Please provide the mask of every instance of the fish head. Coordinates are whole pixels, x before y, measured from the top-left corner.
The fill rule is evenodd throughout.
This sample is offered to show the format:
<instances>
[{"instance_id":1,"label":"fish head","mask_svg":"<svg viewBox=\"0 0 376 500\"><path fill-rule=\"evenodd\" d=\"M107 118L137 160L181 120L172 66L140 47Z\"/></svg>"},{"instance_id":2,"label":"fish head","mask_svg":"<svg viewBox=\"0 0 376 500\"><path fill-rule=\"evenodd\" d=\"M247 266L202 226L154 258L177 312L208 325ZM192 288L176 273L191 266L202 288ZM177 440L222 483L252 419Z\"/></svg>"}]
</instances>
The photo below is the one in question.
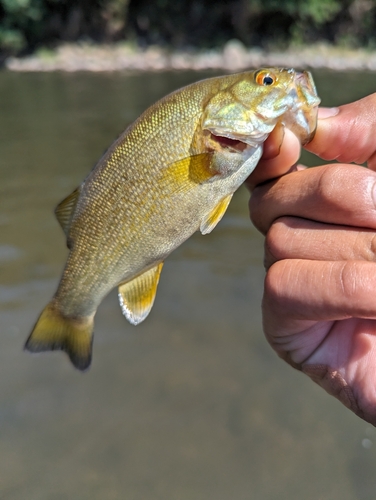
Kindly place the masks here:
<instances>
[{"instance_id":1,"label":"fish head","mask_svg":"<svg viewBox=\"0 0 376 500\"><path fill-rule=\"evenodd\" d=\"M207 143L211 141L210 148L216 141L222 147L228 146L240 151L253 151L261 146L277 123L282 123L290 129L297 136L301 143L305 144L311 140L315 132L317 119L317 108L320 102L311 74L307 71L299 72L293 69L265 68L254 71L237 74L207 102L202 117L201 126L203 134L207 136Z\"/></svg>"}]
</instances>

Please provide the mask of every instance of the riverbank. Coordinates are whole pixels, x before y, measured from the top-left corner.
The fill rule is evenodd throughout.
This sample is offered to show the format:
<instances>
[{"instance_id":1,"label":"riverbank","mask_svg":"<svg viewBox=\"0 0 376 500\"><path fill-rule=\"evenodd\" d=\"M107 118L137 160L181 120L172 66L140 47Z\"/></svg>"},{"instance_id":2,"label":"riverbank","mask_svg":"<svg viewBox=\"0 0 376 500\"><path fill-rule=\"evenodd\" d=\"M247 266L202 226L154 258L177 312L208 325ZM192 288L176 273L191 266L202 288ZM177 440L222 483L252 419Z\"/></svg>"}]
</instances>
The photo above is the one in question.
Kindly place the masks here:
<instances>
[{"instance_id":1,"label":"riverbank","mask_svg":"<svg viewBox=\"0 0 376 500\"><path fill-rule=\"evenodd\" d=\"M306 68L326 68L334 70L376 70L376 51L372 52L362 49L354 50L338 48L320 44L310 47L290 49L283 52L271 52L255 49L248 49L238 41L234 40L227 43L222 50L216 50L201 52L170 52L159 47L150 47L144 50L125 44L119 44L108 46L98 46L86 44L69 44L63 45L53 51L44 49L40 50L34 55L22 58L9 58L5 63L5 67L12 71L40 72L51 71L65 71L69 72L80 71L105 72L131 70L144 71L181 70L204 70L209 69L231 71L238 71L248 68L264 66L276 66Z\"/></svg>"}]
</instances>

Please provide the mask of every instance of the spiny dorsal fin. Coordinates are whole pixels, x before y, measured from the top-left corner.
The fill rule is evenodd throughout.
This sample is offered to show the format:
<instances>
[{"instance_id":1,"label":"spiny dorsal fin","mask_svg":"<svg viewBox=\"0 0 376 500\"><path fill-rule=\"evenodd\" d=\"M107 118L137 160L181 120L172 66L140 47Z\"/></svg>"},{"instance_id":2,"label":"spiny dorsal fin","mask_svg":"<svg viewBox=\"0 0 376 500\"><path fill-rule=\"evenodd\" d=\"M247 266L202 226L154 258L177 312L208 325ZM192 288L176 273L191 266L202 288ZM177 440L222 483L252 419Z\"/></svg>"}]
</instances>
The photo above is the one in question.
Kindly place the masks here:
<instances>
[{"instance_id":1,"label":"spiny dorsal fin","mask_svg":"<svg viewBox=\"0 0 376 500\"><path fill-rule=\"evenodd\" d=\"M64 232L68 236L69 231L74 212L76 207L79 196L81 191L81 187L78 187L56 207L55 212L56 217Z\"/></svg>"},{"instance_id":2,"label":"spiny dorsal fin","mask_svg":"<svg viewBox=\"0 0 376 500\"><path fill-rule=\"evenodd\" d=\"M211 232L219 222L222 218L232 198L233 194L230 194L220 201L212 210L202 221L200 226L200 230L202 234L207 234Z\"/></svg>"},{"instance_id":3,"label":"spiny dorsal fin","mask_svg":"<svg viewBox=\"0 0 376 500\"><path fill-rule=\"evenodd\" d=\"M130 281L119 285L118 290L119 301L124 315L131 324L136 325L143 321L149 313L153 305L155 298L160 275L163 266L163 262Z\"/></svg>"}]
</instances>

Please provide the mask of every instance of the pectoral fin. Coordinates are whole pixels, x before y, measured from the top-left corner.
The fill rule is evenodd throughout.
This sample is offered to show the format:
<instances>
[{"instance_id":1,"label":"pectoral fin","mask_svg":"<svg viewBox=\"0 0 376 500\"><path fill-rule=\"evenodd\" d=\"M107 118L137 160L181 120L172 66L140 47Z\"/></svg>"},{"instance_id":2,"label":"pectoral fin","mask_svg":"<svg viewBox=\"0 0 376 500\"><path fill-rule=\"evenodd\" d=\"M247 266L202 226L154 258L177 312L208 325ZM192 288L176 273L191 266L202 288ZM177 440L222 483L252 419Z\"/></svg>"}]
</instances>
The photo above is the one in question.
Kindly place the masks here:
<instances>
[{"instance_id":1,"label":"pectoral fin","mask_svg":"<svg viewBox=\"0 0 376 500\"><path fill-rule=\"evenodd\" d=\"M200 226L200 230L202 234L207 234L211 232L219 222L222 218L227 209L228 206L232 198L233 194L230 194L221 200L214 208L202 221Z\"/></svg>"},{"instance_id":2,"label":"pectoral fin","mask_svg":"<svg viewBox=\"0 0 376 500\"><path fill-rule=\"evenodd\" d=\"M131 324L136 325L143 321L149 313L153 305L155 298L160 275L163 265L163 261L161 263L147 271L131 281L119 285L118 290L119 301L124 315Z\"/></svg>"},{"instance_id":3,"label":"pectoral fin","mask_svg":"<svg viewBox=\"0 0 376 500\"><path fill-rule=\"evenodd\" d=\"M68 236L69 231L74 212L77 204L81 189L82 188L78 187L56 207L55 212L56 217L64 232Z\"/></svg>"},{"instance_id":4,"label":"pectoral fin","mask_svg":"<svg viewBox=\"0 0 376 500\"><path fill-rule=\"evenodd\" d=\"M161 183L167 183L171 184L173 191L182 191L186 192L190 188L192 184L201 184L219 173L212 169L213 155L212 151L207 153L202 153L184 158L168 166L162 173Z\"/></svg>"}]
</instances>

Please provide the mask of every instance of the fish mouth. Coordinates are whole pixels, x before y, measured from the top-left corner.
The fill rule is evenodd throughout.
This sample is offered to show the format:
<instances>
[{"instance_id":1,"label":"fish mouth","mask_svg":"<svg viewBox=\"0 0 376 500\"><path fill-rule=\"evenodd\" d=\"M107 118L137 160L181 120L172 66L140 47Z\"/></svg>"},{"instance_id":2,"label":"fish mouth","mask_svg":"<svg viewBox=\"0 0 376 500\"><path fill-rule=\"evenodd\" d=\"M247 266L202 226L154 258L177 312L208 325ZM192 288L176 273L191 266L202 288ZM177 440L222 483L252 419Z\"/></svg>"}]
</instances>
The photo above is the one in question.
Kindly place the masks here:
<instances>
[{"instance_id":1,"label":"fish mouth","mask_svg":"<svg viewBox=\"0 0 376 500\"><path fill-rule=\"evenodd\" d=\"M210 131L210 140L220 147L221 149L225 149L229 151L238 152L242 153L250 146L246 143L238 139L217 135Z\"/></svg>"}]
</instances>

